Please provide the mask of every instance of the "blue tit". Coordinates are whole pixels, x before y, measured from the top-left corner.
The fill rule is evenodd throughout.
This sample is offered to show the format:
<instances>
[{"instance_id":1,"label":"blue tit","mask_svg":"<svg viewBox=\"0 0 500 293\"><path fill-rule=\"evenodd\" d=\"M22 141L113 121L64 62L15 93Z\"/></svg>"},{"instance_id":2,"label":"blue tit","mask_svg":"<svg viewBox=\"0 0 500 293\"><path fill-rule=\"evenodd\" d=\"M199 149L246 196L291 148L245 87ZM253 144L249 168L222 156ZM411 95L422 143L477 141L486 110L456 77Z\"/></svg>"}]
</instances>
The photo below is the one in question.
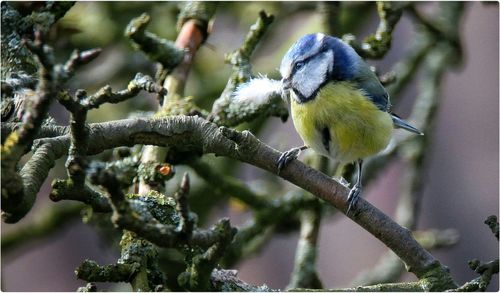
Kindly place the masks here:
<instances>
[{"instance_id":1,"label":"blue tit","mask_svg":"<svg viewBox=\"0 0 500 293\"><path fill-rule=\"evenodd\" d=\"M363 159L376 154L386 148L390 140L393 128L401 128L417 134L422 134L419 130L409 124L390 111L391 106L388 93L364 60L356 53L354 49L339 39L319 33L305 35L292 45L282 60L280 68L282 88L284 93L290 100L291 114L294 125L305 145L299 148L294 148L282 154L278 162L278 170L284 168L288 162L296 158L302 150L311 147L315 152L341 163L357 162L357 179L349 194L348 201L349 207L347 213L354 207L362 188L361 180Z\"/></svg>"}]
</instances>

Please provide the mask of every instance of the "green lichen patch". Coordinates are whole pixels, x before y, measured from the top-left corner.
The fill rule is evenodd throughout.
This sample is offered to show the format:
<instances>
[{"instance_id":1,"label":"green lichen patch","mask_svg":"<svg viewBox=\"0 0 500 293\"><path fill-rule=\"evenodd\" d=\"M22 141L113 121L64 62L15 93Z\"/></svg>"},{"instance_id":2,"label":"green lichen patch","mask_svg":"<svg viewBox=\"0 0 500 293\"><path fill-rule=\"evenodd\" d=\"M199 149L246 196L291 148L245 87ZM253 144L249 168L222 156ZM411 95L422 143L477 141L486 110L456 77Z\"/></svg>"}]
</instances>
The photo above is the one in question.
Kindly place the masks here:
<instances>
[{"instance_id":1,"label":"green lichen patch","mask_svg":"<svg viewBox=\"0 0 500 293\"><path fill-rule=\"evenodd\" d=\"M150 191L147 195L129 194L127 196L130 200L129 199L130 204L134 210L138 211L143 216L145 221L151 220L151 216L163 224L168 224L177 226L180 222L180 217L176 211L176 203L174 198L165 195L159 192L155 191Z\"/></svg>"}]
</instances>

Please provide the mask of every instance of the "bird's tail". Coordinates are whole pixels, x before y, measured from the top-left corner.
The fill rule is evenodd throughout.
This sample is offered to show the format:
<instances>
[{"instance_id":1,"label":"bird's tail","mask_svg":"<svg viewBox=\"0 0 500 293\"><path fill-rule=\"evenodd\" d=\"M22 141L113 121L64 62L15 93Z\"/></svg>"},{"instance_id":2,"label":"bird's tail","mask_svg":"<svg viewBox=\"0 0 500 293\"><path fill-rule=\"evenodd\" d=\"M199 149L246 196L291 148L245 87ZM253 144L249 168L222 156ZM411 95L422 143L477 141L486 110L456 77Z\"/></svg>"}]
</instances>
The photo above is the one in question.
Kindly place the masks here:
<instances>
[{"instance_id":1,"label":"bird's tail","mask_svg":"<svg viewBox=\"0 0 500 293\"><path fill-rule=\"evenodd\" d=\"M391 118L392 116L393 123L396 128L401 128L419 135L423 135L423 133L421 131L409 124L404 120L399 117L395 114L391 113Z\"/></svg>"}]
</instances>

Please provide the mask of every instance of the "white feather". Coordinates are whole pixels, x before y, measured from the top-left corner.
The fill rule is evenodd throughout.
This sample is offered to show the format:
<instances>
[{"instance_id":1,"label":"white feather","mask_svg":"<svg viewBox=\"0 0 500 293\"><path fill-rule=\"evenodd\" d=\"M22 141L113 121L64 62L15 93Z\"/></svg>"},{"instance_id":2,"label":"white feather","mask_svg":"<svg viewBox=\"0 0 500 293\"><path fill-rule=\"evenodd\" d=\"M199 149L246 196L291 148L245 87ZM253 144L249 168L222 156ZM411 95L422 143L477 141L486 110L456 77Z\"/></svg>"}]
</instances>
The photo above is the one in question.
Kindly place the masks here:
<instances>
[{"instance_id":1,"label":"white feather","mask_svg":"<svg viewBox=\"0 0 500 293\"><path fill-rule=\"evenodd\" d=\"M248 82L239 86L233 94L234 102L238 103L242 103L249 102L257 104L263 104L269 101L270 98L275 95L281 95L282 85L281 81L270 79L265 76L260 76L257 78L252 79Z\"/></svg>"}]
</instances>

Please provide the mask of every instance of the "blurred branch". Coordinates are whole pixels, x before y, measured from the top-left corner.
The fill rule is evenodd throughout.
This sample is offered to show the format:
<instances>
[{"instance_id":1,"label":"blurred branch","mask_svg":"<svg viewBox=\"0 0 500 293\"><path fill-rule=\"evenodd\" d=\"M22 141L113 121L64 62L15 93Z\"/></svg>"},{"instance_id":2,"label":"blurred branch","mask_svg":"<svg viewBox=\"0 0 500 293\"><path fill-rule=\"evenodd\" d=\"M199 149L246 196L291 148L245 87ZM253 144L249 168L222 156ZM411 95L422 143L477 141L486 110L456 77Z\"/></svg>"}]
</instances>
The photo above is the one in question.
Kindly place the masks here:
<instances>
[{"instance_id":1,"label":"blurred branch","mask_svg":"<svg viewBox=\"0 0 500 293\"><path fill-rule=\"evenodd\" d=\"M316 272L316 265L317 245L321 216L321 212L318 208L311 210L302 210L300 218L301 221L300 236L297 246L295 258L294 268L288 288L322 288L323 286Z\"/></svg>"},{"instance_id":2,"label":"blurred branch","mask_svg":"<svg viewBox=\"0 0 500 293\"><path fill-rule=\"evenodd\" d=\"M294 268L292 273L290 282L286 288L304 288L321 289L323 286L316 270L316 262L318 247L318 242L322 212L322 203L313 197L313 204L308 210L304 205L300 213L300 236L297 244L297 248L295 254ZM328 168L328 159L317 154L310 153L304 158L304 162L320 172L326 173ZM307 198L311 197L310 193L300 190L302 197Z\"/></svg>"},{"instance_id":3,"label":"blurred branch","mask_svg":"<svg viewBox=\"0 0 500 293\"><path fill-rule=\"evenodd\" d=\"M220 190L220 192L238 199L253 209L259 210L270 206L270 202L266 199L267 196L256 194L244 184L232 177L220 173L212 168L207 164L199 160L188 163L200 177L214 186L216 190Z\"/></svg>"},{"instance_id":4,"label":"blurred branch","mask_svg":"<svg viewBox=\"0 0 500 293\"><path fill-rule=\"evenodd\" d=\"M217 7L217 3L207 3L196 1L191 1L185 3L179 14L177 24L177 29L181 32L187 22L193 21L195 25L199 27L199 31L203 33L203 38L202 42L204 42L208 36L211 31L211 23Z\"/></svg>"},{"instance_id":5,"label":"blurred branch","mask_svg":"<svg viewBox=\"0 0 500 293\"><path fill-rule=\"evenodd\" d=\"M7 78L1 80L1 122L20 122L27 107L26 106L29 96L34 95L36 86L38 81L34 76L21 72L11 72ZM2 137L2 143L5 138L6 137Z\"/></svg>"},{"instance_id":6,"label":"blurred branch","mask_svg":"<svg viewBox=\"0 0 500 293\"><path fill-rule=\"evenodd\" d=\"M162 39L150 32L146 31L146 28L150 21L150 16L144 12L142 15L131 20L125 31L125 36L131 39L134 49L143 51L152 61L161 63L161 64L165 70L169 71L176 67L184 59L184 51L176 47L174 43L166 39Z\"/></svg>"},{"instance_id":7,"label":"blurred branch","mask_svg":"<svg viewBox=\"0 0 500 293\"><path fill-rule=\"evenodd\" d=\"M1 2L1 18L2 22L1 41L1 47L2 55L1 53L2 60L1 75L2 79L7 77L8 72L24 71L30 74L34 74L37 69L33 54L24 46L22 46L22 32L18 32L19 26L23 21L22 16L7 1Z\"/></svg>"},{"instance_id":8,"label":"blurred branch","mask_svg":"<svg viewBox=\"0 0 500 293\"><path fill-rule=\"evenodd\" d=\"M428 229L430 230L417 231L413 232L415 239L425 248L430 250L437 249L445 247L450 247L458 243L460 237L457 230L453 229L438 230L434 229Z\"/></svg>"},{"instance_id":9,"label":"blurred branch","mask_svg":"<svg viewBox=\"0 0 500 293\"><path fill-rule=\"evenodd\" d=\"M322 24L325 34L332 35L337 35L340 28L339 24L340 14L340 6L342 3L338 1L323 1L317 3L317 8L318 12L321 16Z\"/></svg>"},{"instance_id":10,"label":"blurred branch","mask_svg":"<svg viewBox=\"0 0 500 293\"><path fill-rule=\"evenodd\" d=\"M436 43L435 39L430 36L426 34L419 34L415 37L415 41L413 42L411 51L407 55L405 59L395 65L393 70L396 75L396 81L387 87L387 89L390 94L391 98L399 99L397 98L400 93L408 84L412 79L423 64L423 61Z\"/></svg>"},{"instance_id":11,"label":"blurred branch","mask_svg":"<svg viewBox=\"0 0 500 293\"><path fill-rule=\"evenodd\" d=\"M71 222L71 220L79 217L82 206L81 204L72 204L68 205L59 205L53 208L48 208L44 210L44 212L38 215L28 224L9 231L2 234L1 243L2 254L8 254L12 250L19 248L20 246L38 239L52 236L54 232L60 231L64 227Z\"/></svg>"},{"instance_id":12,"label":"blurred branch","mask_svg":"<svg viewBox=\"0 0 500 293\"><path fill-rule=\"evenodd\" d=\"M462 48L457 27L444 25L444 22L451 23L448 18L444 18L442 22L436 21L432 21L424 17L417 9L415 4L405 7L411 17L413 17L417 23L423 26L429 33L433 34L436 38L440 40L445 39L451 45L456 48L458 56L460 57L456 60L462 60ZM455 11L455 13L461 14L464 6L465 5L457 3L454 8L456 9L450 9L450 11ZM451 17L452 19L456 19L456 17Z\"/></svg>"},{"instance_id":13,"label":"blurred branch","mask_svg":"<svg viewBox=\"0 0 500 293\"><path fill-rule=\"evenodd\" d=\"M354 286L354 287L363 285L368 286L372 285L377 284L385 283L397 280L400 278L405 269L405 265L395 253L389 250L382 255L378 260L376 264L372 267L364 270L358 273L354 279L350 281L350 286Z\"/></svg>"},{"instance_id":14,"label":"blurred branch","mask_svg":"<svg viewBox=\"0 0 500 293\"><path fill-rule=\"evenodd\" d=\"M379 59L383 57L387 53L391 46L392 38L392 32L399 21L401 17L403 9L407 4L404 2L398 2L376 1L377 10L380 20L378 27L375 33L364 39L362 43L359 43L354 35L348 34L343 36L343 39L356 50L358 54L364 58Z\"/></svg>"},{"instance_id":15,"label":"blurred branch","mask_svg":"<svg viewBox=\"0 0 500 293\"><path fill-rule=\"evenodd\" d=\"M261 250L273 233L285 233L291 230L299 227L299 222L297 218L297 211L301 209L314 209L318 204L317 199L311 196L305 196L305 192L293 192L273 201L269 207L254 210L254 217L251 222L239 230L232 244L224 258L224 264L229 267L233 266L241 260Z\"/></svg>"},{"instance_id":16,"label":"blurred branch","mask_svg":"<svg viewBox=\"0 0 500 293\"><path fill-rule=\"evenodd\" d=\"M383 283L393 282L399 279L405 270L404 264L398 256L389 250L381 256L376 264L371 268L361 272L351 281L351 286L372 285ZM459 240L458 232L454 229L440 230L435 230L422 231L415 231L413 234L415 238L425 249L432 250L454 246Z\"/></svg>"},{"instance_id":17,"label":"blurred branch","mask_svg":"<svg viewBox=\"0 0 500 293\"><path fill-rule=\"evenodd\" d=\"M430 118L434 116L438 106L439 100L439 88L433 88L444 76L446 63L451 63L456 62L457 54L456 47L442 44L448 44L446 40L439 41L431 34L424 32L417 35L414 48L407 58L395 66L397 75L397 80L387 88L392 98L396 97L421 67L426 66L426 70L433 71L440 71L432 73L433 78L426 76L425 80L429 82L421 81L421 88L430 87L435 93L423 93L418 96L417 101L422 100L419 105L415 104L410 120L414 122L425 134L424 140L429 138L432 125ZM389 163L396 153L401 153L401 148L405 145L411 144L413 136L407 133L400 133L383 153L376 157L371 159L365 168L364 177L368 181L374 178L375 174L381 169ZM462 7L450 3L447 7L443 7L443 11L452 10L456 11L449 14L454 16L449 21L455 24L455 30L459 29L458 23L460 22ZM441 50L448 51L440 55L451 54L449 56L439 57L429 57L438 55L440 54L435 52ZM427 145L430 141L426 141L423 145ZM436 60L429 60L429 58L436 58ZM440 63L435 63L438 59Z\"/></svg>"},{"instance_id":18,"label":"blurred branch","mask_svg":"<svg viewBox=\"0 0 500 293\"><path fill-rule=\"evenodd\" d=\"M426 123L422 129L425 134L421 139L408 141L406 144L402 144L398 154L407 162L406 167L402 195L396 211L396 217L402 224L410 229L415 229L418 218L418 213L420 205L422 189L425 185L425 170L426 146L430 144L435 118L440 101L437 97L439 96L441 82L446 71L446 64L449 63L449 57L453 55L453 51L445 44L435 48L428 56L428 58L425 62L424 73L424 77L421 82L421 86L422 90L415 104L410 121L421 121Z\"/></svg>"}]
</instances>

